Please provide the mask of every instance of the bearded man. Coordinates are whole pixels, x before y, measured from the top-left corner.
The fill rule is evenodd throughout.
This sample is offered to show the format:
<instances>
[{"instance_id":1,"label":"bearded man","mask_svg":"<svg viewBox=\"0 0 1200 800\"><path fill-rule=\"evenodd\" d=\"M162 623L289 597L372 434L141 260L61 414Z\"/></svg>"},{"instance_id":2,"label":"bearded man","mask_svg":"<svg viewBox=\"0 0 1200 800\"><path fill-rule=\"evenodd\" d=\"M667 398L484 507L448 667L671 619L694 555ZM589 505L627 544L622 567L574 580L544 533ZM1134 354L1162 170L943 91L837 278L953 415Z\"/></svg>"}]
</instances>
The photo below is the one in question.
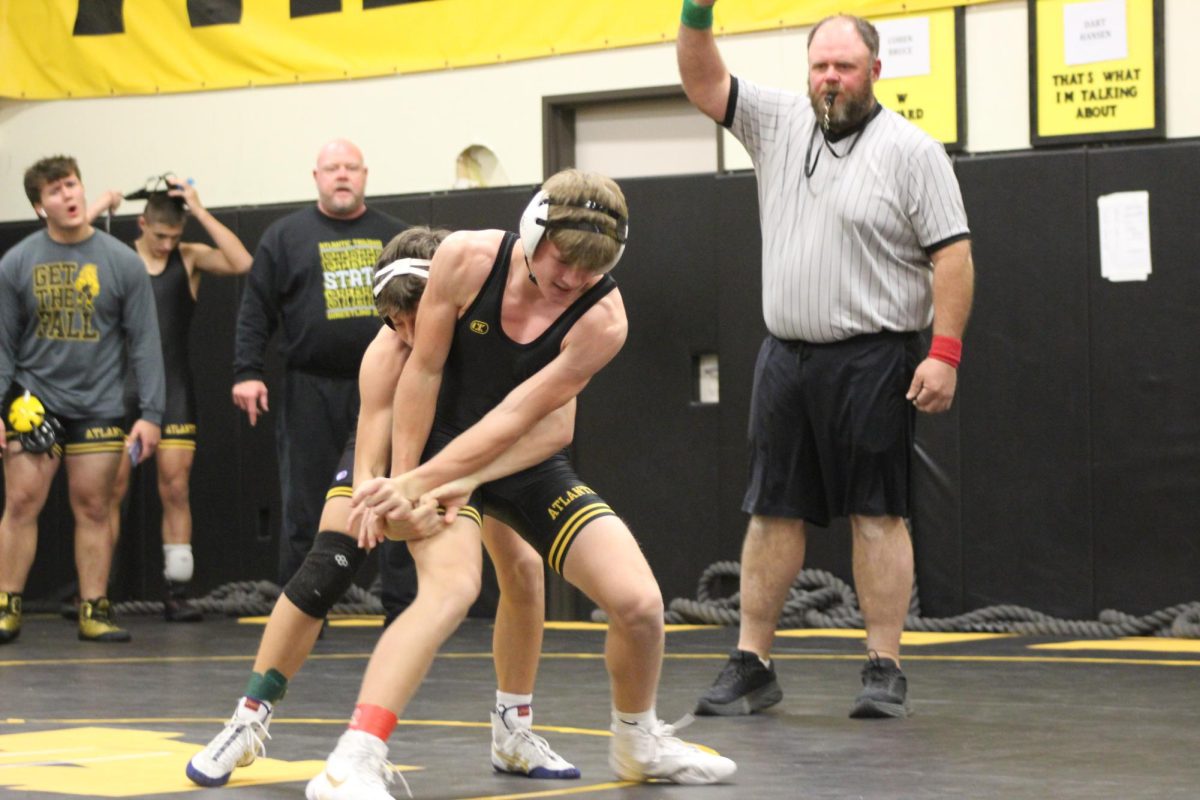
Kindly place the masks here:
<instances>
[{"instance_id":1,"label":"bearded man","mask_svg":"<svg viewBox=\"0 0 1200 800\"><path fill-rule=\"evenodd\" d=\"M696 713L723 715L750 714L778 703L783 698L769 654L789 587L804 563L806 522L825 527L835 517L849 517L853 539L853 572L867 632L863 685L849 713L854 718L904 717L908 714L907 680L899 666L899 647L913 582L913 552L908 530L915 411L938 414L949 408L954 396L963 335L974 291L967 216L949 158L940 144L875 99L873 87L881 72L878 31L865 19L838 14L815 24L808 37L808 96L764 87L728 73L711 31L714 0L685 0L677 47L681 81L692 104L731 131L750 153L757 173L762 233L763 309L768 332L757 359L750 417L750 477L743 509L751 515L741 561L741 623L738 645L712 687L701 696ZM933 323L932 346L926 350L919 333Z\"/></svg>"}]
</instances>

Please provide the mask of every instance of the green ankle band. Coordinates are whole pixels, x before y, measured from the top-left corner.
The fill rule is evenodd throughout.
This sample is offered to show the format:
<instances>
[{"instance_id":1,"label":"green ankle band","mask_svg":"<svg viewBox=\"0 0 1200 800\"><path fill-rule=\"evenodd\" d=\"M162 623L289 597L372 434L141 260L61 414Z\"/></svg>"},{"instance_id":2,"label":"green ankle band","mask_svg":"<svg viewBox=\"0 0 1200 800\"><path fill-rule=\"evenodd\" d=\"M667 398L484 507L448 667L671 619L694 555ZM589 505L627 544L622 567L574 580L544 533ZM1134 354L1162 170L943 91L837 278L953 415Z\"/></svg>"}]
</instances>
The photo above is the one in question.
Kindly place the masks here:
<instances>
[{"instance_id":1,"label":"green ankle band","mask_svg":"<svg viewBox=\"0 0 1200 800\"><path fill-rule=\"evenodd\" d=\"M248 697L274 704L283 699L286 693L288 680L283 674L272 668L264 674L253 672L247 684L244 694Z\"/></svg>"},{"instance_id":2,"label":"green ankle band","mask_svg":"<svg viewBox=\"0 0 1200 800\"><path fill-rule=\"evenodd\" d=\"M702 6L695 3L691 0L684 0L681 17L681 23L687 27L698 30L706 30L711 29L713 22L713 6Z\"/></svg>"}]
</instances>

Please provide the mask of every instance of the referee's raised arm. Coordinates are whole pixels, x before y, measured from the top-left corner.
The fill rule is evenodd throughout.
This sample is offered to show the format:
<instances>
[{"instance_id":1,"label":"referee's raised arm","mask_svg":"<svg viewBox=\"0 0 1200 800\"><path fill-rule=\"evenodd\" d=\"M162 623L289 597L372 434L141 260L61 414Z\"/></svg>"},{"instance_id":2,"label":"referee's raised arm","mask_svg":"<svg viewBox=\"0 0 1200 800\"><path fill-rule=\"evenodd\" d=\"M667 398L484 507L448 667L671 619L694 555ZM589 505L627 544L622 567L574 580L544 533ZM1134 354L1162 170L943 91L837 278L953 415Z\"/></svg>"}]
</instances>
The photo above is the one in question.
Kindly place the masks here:
<instances>
[{"instance_id":1,"label":"referee's raised arm","mask_svg":"<svg viewBox=\"0 0 1200 800\"><path fill-rule=\"evenodd\" d=\"M680 27L677 40L677 58L682 85L689 100L702 112L719 123L725 119L731 83L731 76L721 57L712 32L712 21L714 0L684 0Z\"/></svg>"}]
</instances>

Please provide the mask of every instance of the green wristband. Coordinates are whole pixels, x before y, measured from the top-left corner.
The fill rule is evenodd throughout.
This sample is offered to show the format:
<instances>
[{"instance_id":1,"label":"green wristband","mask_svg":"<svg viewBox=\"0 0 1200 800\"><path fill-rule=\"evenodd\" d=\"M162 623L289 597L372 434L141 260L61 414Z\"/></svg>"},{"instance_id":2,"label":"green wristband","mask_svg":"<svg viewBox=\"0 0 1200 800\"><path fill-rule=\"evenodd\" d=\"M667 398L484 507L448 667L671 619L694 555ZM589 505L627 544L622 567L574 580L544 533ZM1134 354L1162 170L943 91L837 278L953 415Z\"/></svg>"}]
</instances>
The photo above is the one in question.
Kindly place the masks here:
<instances>
[{"instance_id":1,"label":"green wristband","mask_svg":"<svg viewBox=\"0 0 1200 800\"><path fill-rule=\"evenodd\" d=\"M698 30L706 30L711 29L713 22L713 6L702 6L695 3L691 0L684 0L681 17L681 23L687 27Z\"/></svg>"}]
</instances>

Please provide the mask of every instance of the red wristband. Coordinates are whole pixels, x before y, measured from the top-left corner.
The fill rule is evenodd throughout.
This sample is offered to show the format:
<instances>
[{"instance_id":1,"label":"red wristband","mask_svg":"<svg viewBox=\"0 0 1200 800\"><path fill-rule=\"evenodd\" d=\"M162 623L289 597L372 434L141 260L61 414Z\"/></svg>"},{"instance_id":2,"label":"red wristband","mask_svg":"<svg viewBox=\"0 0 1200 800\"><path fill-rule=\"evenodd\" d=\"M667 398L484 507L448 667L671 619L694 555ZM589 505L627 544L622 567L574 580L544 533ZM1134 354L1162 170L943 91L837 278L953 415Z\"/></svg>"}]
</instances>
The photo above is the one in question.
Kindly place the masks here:
<instances>
[{"instance_id":1,"label":"red wristband","mask_svg":"<svg viewBox=\"0 0 1200 800\"><path fill-rule=\"evenodd\" d=\"M934 335L928 357L941 361L957 369L961 361L962 349L962 341L951 337Z\"/></svg>"},{"instance_id":2,"label":"red wristband","mask_svg":"<svg viewBox=\"0 0 1200 800\"><path fill-rule=\"evenodd\" d=\"M372 735L386 742L397 723L397 715L382 707L365 703L361 703L356 706L349 724L349 730L360 730Z\"/></svg>"}]
</instances>

